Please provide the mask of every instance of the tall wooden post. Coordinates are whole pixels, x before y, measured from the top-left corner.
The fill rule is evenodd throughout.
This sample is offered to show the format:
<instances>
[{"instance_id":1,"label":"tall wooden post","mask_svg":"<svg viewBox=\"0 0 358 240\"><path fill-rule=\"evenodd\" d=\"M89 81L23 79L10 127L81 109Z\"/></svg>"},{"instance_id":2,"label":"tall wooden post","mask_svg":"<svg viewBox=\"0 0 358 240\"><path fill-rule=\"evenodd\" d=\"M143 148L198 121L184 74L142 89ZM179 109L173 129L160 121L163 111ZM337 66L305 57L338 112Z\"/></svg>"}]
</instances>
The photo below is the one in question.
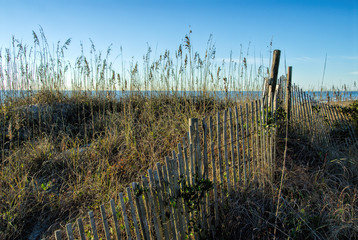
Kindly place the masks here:
<instances>
[{"instance_id":1,"label":"tall wooden post","mask_svg":"<svg viewBox=\"0 0 358 240\"><path fill-rule=\"evenodd\" d=\"M271 87L272 95L273 97L276 87L278 73L279 67L280 55L281 51L279 50L274 50L272 63L270 77L271 84L272 88Z\"/></svg>"},{"instance_id":2,"label":"tall wooden post","mask_svg":"<svg viewBox=\"0 0 358 240\"><path fill-rule=\"evenodd\" d=\"M279 50L274 50L273 55L271 70L270 74L270 78L265 80L265 96L267 96L269 101L269 106L272 107L272 101L275 93L277 81L278 72L279 68L280 55L281 51Z\"/></svg>"},{"instance_id":3,"label":"tall wooden post","mask_svg":"<svg viewBox=\"0 0 358 240\"><path fill-rule=\"evenodd\" d=\"M287 116L287 121L290 122L291 114L291 92L292 74L292 66L289 66L288 69L287 75L286 92L286 103L285 101Z\"/></svg>"}]
</instances>

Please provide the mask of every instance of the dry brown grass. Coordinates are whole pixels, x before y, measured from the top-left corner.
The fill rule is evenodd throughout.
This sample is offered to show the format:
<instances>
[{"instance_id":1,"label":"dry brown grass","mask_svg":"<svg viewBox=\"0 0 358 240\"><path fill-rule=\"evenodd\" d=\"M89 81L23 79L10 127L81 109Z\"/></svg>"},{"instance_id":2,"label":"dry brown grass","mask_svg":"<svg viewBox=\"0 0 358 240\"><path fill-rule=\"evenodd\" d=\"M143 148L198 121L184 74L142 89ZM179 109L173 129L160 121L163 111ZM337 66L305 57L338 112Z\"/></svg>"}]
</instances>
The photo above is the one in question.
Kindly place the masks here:
<instances>
[{"instance_id":1,"label":"dry brown grass","mask_svg":"<svg viewBox=\"0 0 358 240\"><path fill-rule=\"evenodd\" d=\"M6 152L1 164L0 184L2 197L0 206L2 214L1 221L2 237L7 239L26 238L30 236L38 224L42 224L42 232L50 233L62 223L66 222L90 210L95 210L104 202L112 198L117 199L117 194L134 181L150 167L164 159L182 138L187 130L189 117L207 117L234 105L235 102L218 101L211 97L194 98L190 97L178 97L166 95L148 98L140 95L135 95L119 101L94 99L83 96L75 99L70 98L62 99L62 103L71 105L67 119L63 119L58 122L51 122L55 112L61 110L56 108L58 101L48 102L42 107L51 109L51 116L43 111L40 131L38 121L24 115L22 121L23 125L13 133L14 137L9 139L10 143L4 145ZM18 116L17 111L23 111L19 103L16 108L8 111L9 116ZM33 138L27 139L16 137L18 132L28 135L30 130ZM85 110L88 102L92 102L92 110ZM106 105L106 111L101 110L101 105ZM33 99L39 102L39 96L34 96Z\"/></svg>"},{"instance_id":2,"label":"dry brown grass","mask_svg":"<svg viewBox=\"0 0 358 240\"><path fill-rule=\"evenodd\" d=\"M153 62L149 61L150 48L144 63L143 78L138 72L138 64L132 64L127 74L115 74L108 60L109 48L105 57L97 52L93 45L91 57L80 56L76 63L72 90L86 90L81 93L73 92L72 96L64 94L62 86L68 65L64 60L63 50L70 42L58 47L58 59L50 57L57 54L51 52L46 44L42 43L45 50L39 55L46 56L60 65L41 68L46 63L30 54L26 55L23 44L14 40L13 49L19 57L17 61L5 62L13 56L4 57L5 65L10 67L2 77L1 93L5 93L4 82L11 82L18 87L27 91L22 97L8 96L5 100L1 94L0 125L1 158L0 167L0 239L25 239L49 236L62 225L92 210L97 214L100 205L112 198L118 203L118 193L134 181L138 181L140 175L165 158L187 132L188 119L212 116L237 104L237 98L228 98L228 91L233 90L253 90L262 83L256 79L248 79L247 65L233 64L232 76L223 75L223 66L218 67L211 62L215 54L215 48L210 41L204 59L192 52L188 35L185 54L179 46L174 61L168 51ZM357 156L354 150L343 152L341 147L321 150L310 146L301 136L289 135L286 168L278 212L275 216L280 175L282 171L283 141L280 137L277 142L278 167L274 180L263 189L249 188L245 191L233 193L228 199L228 203L220 206L221 223L217 232L222 239L320 239L357 239L358 225L357 183L358 175ZM22 66L26 61L39 72L11 72L15 65ZM127 90L142 90L165 90L151 95L133 94ZM224 90L224 95L220 97L206 95L211 90ZM104 95L91 93L94 88L99 90L112 90ZM263 77L266 68L261 65L257 74ZM118 90L129 95L118 100ZM240 88L239 82L248 83L249 89ZM35 35L35 49L39 47L39 38ZM178 88L188 94L177 93ZM43 89L38 92L27 90L31 89ZM248 101L242 97L240 101ZM277 229L276 237L273 229Z\"/></svg>"},{"instance_id":3,"label":"dry brown grass","mask_svg":"<svg viewBox=\"0 0 358 240\"><path fill-rule=\"evenodd\" d=\"M277 206L278 183L273 182L272 187L262 191L253 189L230 196L228 203L222 210L222 226L220 238L225 239L325 239L357 239L358 227L358 201L357 197L358 183L358 159L356 154L351 155L348 151L342 154L338 145L336 150L332 148L327 152L321 152L317 149L310 146L307 141L301 140L295 135L291 135L288 142L286 170L280 200L277 225L275 221L275 213ZM282 156L283 146L281 145L278 150L278 156ZM279 177L282 172L279 166L276 176ZM342 158L337 158L338 153ZM273 233L276 227L276 235Z\"/></svg>"}]
</instances>

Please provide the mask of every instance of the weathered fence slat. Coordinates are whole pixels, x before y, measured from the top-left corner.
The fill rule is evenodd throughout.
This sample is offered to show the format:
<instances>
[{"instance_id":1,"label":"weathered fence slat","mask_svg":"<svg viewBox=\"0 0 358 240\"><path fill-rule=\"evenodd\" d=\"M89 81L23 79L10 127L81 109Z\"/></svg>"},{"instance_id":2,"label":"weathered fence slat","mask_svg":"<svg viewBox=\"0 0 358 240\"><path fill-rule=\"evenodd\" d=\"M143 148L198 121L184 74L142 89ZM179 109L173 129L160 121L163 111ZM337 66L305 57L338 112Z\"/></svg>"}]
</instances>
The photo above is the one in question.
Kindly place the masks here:
<instances>
[{"instance_id":1,"label":"weathered fence slat","mask_svg":"<svg viewBox=\"0 0 358 240\"><path fill-rule=\"evenodd\" d=\"M101 217L102 215L102 220L104 228L105 234L106 239L109 240L111 239L110 235L108 222L107 217L105 210L105 209L104 205L101 205L100 207Z\"/></svg>"},{"instance_id":2,"label":"weathered fence slat","mask_svg":"<svg viewBox=\"0 0 358 240\"><path fill-rule=\"evenodd\" d=\"M136 209L137 211L138 217L141 227L143 237L145 240L150 239L149 229L147 220L144 208L142 193L143 195L143 188L142 190L137 182L133 182L132 185L132 189L134 197Z\"/></svg>"},{"instance_id":3,"label":"weathered fence slat","mask_svg":"<svg viewBox=\"0 0 358 240\"><path fill-rule=\"evenodd\" d=\"M119 193L119 198L122 211L123 219L126 232L127 238L129 240L133 239L131 237L131 236L129 223L127 213L125 204L124 200L124 196L122 192ZM118 221L116 216L115 218L116 219L115 221L116 229L117 239L120 239L120 229L118 225L118 231L117 229ZM114 208L115 211L115 207L114 202L113 200L113 205L111 201L112 210Z\"/></svg>"},{"instance_id":4,"label":"weathered fence slat","mask_svg":"<svg viewBox=\"0 0 358 240\"><path fill-rule=\"evenodd\" d=\"M218 156L218 161L220 180L219 187L221 191L220 190L221 196L221 202L223 205L224 201L224 196L222 187L224 183L224 178L222 158L221 149L221 134L220 125L221 121L220 117L220 113L218 111L217 116L217 138Z\"/></svg>"},{"instance_id":5,"label":"weathered fence slat","mask_svg":"<svg viewBox=\"0 0 358 240\"><path fill-rule=\"evenodd\" d=\"M172 213L170 209L169 197L168 193L167 186L166 178L164 176L165 168L166 167L159 164L161 163L157 163L156 165L158 178L158 187L162 194L158 194L158 196L163 196L161 197L163 198L158 200L163 202L162 209L163 207L163 212L165 212L169 211L170 215L168 218L166 214L162 219L165 223L165 229L167 229L170 236L175 232L175 229L171 218L169 217L172 217Z\"/></svg>"},{"instance_id":6,"label":"weathered fence slat","mask_svg":"<svg viewBox=\"0 0 358 240\"><path fill-rule=\"evenodd\" d=\"M206 123L206 119L204 118L202 119L203 135L203 168L204 172L203 173L203 177L204 179L208 179L208 158L207 141L207 136L208 128Z\"/></svg>"},{"instance_id":7,"label":"weathered fence slat","mask_svg":"<svg viewBox=\"0 0 358 240\"><path fill-rule=\"evenodd\" d=\"M160 187L163 194L162 193L163 198L163 202L169 213L168 222L167 221L167 226L169 233L172 237L172 238L176 239L176 231L174 222L173 217L173 213L171 208L170 199L168 183L169 184L168 180L167 182L167 178L166 167L163 165L162 167L158 162L157 165L157 170L159 177Z\"/></svg>"},{"instance_id":8,"label":"weathered fence slat","mask_svg":"<svg viewBox=\"0 0 358 240\"><path fill-rule=\"evenodd\" d=\"M246 153L245 146L245 138L244 129L243 116L242 107L240 104L240 118L241 122L240 123L241 131L242 147L243 165L242 165L244 181L244 185L246 188L247 182L247 177L246 160L246 156L245 151Z\"/></svg>"},{"instance_id":9,"label":"weathered fence slat","mask_svg":"<svg viewBox=\"0 0 358 240\"><path fill-rule=\"evenodd\" d=\"M227 189L226 191L227 193L231 191L230 180L229 162L228 155L227 138L227 111L224 111L223 129L223 137L224 147L225 159L226 171L226 175Z\"/></svg>"},{"instance_id":10,"label":"weathered fence slat","mask_svg":"<svg viewBox=\"0 0 358 240\"><path fill-rule=\"evenodd\" d=\"M179 173L179 180L180 184L179 188L183 190L184 186L187 186L188 182L186 181L185 172L185 166L183 157L183 153L181 143L179 143L178 146L178 155ZM188 228L189 221L189 217L188 210L187 206L183 200L182 206L183 205L182 209L184 214L182 225L183 223L183 228L186 229Z\"/></svg>"},{"instance_id":11,"label":"weathered fence slat","mask_svg":"<svg viewBox=\"0 0 358 240\"><path fill-rule=\"evenodd\" d=\"M179 174L178 170L180 170L178 166L179 162L179 160L176 155L175 151L172 151L173 160L171 161L172 165L172 169L174 186L174 196L176 203L174 207L176 212L177 219L179 226L179 231L181 236L185 236L184 221L183 200L180 196L179 198L180 189L179 178Z\"/></svg>"},{"instance_id":12,"label":"weathered fence slat","mask_svg":"<svg viewBox=\"0 0 358 240\"><path fill-rule=\"evenodd\" d=\"M258 102L259 101L255 100L255 111L254 109L255 115L255 125L256 133L255 131L256 141L256 165L257 169L258 179L261 180L261 175L262 167L261 165L262 161L260 159L260 143L259 136L258 119Z\"/></svg>"},{"instance_id":13,"label":"weathered fence slat","mask_svg":"<svg viewBox=\"0 0 358 240\"><path fill-rule=\"evenodd\" d=\"M88 212L91 226L92 230L92 232L94 240L98 240L99 239L98 236L97 230L95 222L94 215L93 211L90 211Z\"/></svg>"},{"instance_id":14,"label":"weathered fence slat","mask_svg":"<svg viewBox=\"0 0 358 240\"><path fill-rule=\"evenodd\" d=\"M214 149L214 137L213 120L211 116L210 116L209 120L210 128L210 132L211 150L212 170L213 178L212 176L213 182L214 201L215 225L215 228L218 224L219 219L218 212L218 201L217 184L216 167Z\"/></svg>"},{"instance_id":15,"label":"weathered fence slat","mask_svg":"<svg viewBox=\"0 0 358 240\"><path fill-rule=\"evenodd\" d=\"M146 200L149 204L149 210L147 207L148 216L151 211L152 219L154 224L154 228L156 237L156 239L162 239L162 236L161 231L159 225L159 219L157 207L154 203L151 190L149 187L148 181L146 177L144 176L142 176L142 181L145 194L147 199ZM148 221L150 221L149 218Z\"/></svg>"},{"instance_id":16,"label":"weathered fence slat","mask_svg":"<svg viewBox=\"0 0 358 240\"><path fill-rule=\"evenodd\" d=\"M84 228L82 219L80 218L77 219L77 224L79 228L79 232L81 240L86 240Z\"/></svg>"},{"instance_id":17,"label":"weathered fence slat","mask_svg":"<svg viewBox=\"0 0 358 240\"><path fill-rule=\"evenodd\" d=\"M66 224L66 228L67 236L69 240L73 240L75 239L73 233L72 225L73 224L70 223Z\"/></svg>"},{"instance_id":18,"label":"weathered fence slat","mask_svg":"<svg viewBox=\"0 0 358 240\"><path fill-rule=\"evenodd\" d=\"M265 161L265 165L267 170L266 175L267 178L271 177L270 176L270 151L269 138L270 134L268 126L269 126L269 109L268 100L267 98L265 103L264 101L264 105L266 105L264 108L263 114L264 116L264 121L263 123L265 128L264 131L264 143Z\"/></svg>"},{"instance_id":19,"label":"weathered fence slat","mask_svg":"<svg viewBox=\"0 0 358 240\"><path fill-rule=\"evenodd\" d=\"M234 133L234 129L233 118L231 108L229 110L229 116L230 122L229 120L230 126L230 133L231 151L231 157L232 165L233 179L233 183L234 191L237 191L237 179L236 170L235 153Z\"/></svg>"},{"instance_id":20,"label":"weathered fence slat","mask_svg":"<svg viewBox=\"0 0 358 240\"><path fill-rule=\"evenodd\" d=\"M249 182L251 181L251 177L252 173L250 167L251 163L250 150L250 143L249 138L250 140L249 123L249 109L248 104L247 102L245 106L246 118L246 134L245 139L246 137L247 154L247 166L248 178Z\"/></svg>"},{"instance_id":21,"label":"weathered fence slat","mask_svg":"<svg viewBox=\"0 0 358 240\"><path fill-rule=\"evenodd\" d=\"M272 127L269 127L269 132L270 130L269 135L269 178L271 182L273 179L273 143L274 145L273 141L274 135L272 131L273 131Z\"/></svg>"},{"instance_id":22,"label":"weathered fence slat","mask_svg":"<svg viewBox=\"0 0 358 240\"><path fill-rule=\"evenodd\" d=\"M187 151L188 153L188 146L185 142L185 138L184 136L182 140L183 142L184 159L184 166L185 174L186 178L185 176L186 181L184 181L188 184L190 184L189 166L189 161ZM186 134L189 136L189 133ZM189 137L188 138L189 140Z\"/></svg>"},{"instance_id":23,"label":"weathered fence slat","mask_svg":"<svg viewBox=\"0 0 358 240\"><path fill-rule=\"evenodd\" d=\"M236 142L237 152L237 156L238 160L237 160L238 178L238 186L240 189L242 181L241 170L241 161L240 144L240 136L239 138L240 133L239 116L238 110L237 106L235 106L235 110L236 124L236 138L237 144Z\"/></svg>"},{"instance_id":24,"label":"weathered fence slat","mask_svg":"<svg viewBox=\"0 0 358 240\"><path fill-rule=\"evenodd\" d=\"M175 210L171 201L172 196L173 196L172 192L173 192L172 188L173 186L172 181L170 181L171 176L169 176L170 174L170 166L169 159L170 158L166 157L166 165L162 167L163 172L164 182L166 182L165 189L167 193L167 199L169 207L170 215L170 219L172 230L172 237L175 239L177 239L179 234L179 227L177 221L177 217L174 215L176 215ZM169 168L169 172L168 170Z\"/></svg>"},{"instance_id":25,"label":"weathered fence slat","mask_svg":"<svg viewBox=\"0 0 358 240\"><path fill-rule=\"evenodd\" d=\"M201 164L202 166L201 160L201 156L199 136L198 121L198 119L196 118L190 118L189 121L189 127L190 139L190 143L193 144L194 160L194 175L197 175L200 179L201 175Z\"/></svg>"},{"instance_id":26,"label":"weathered fence slat","mask_svg":"<svg viewBox=\"0 0 358 240\"><path fill-rule=\"evenodd\" d=\"M111 199L110 202L111 211L114 222L116 235L116 239L119 240L121 239L121 236L120 229L117 217L117 213L114 199Z\"/></svg>"},{"instance_id":27,"label":"weathered fence slat","mask_svg":"<svg viewBox=\"0 0 358 240\"><path fill-rule=\"evenodd\" d=\"M292 78L292 66L289 66L288 69L287 73L286 86L285 106L285 108L287 115L288 122L290 123L291 119L291 113L292 105L291 94L292 88L291 90Z\"/></svg>"},{"instance_id":28,"label":"weathered fence slat","mask_svg":"<svg viewBox=\"0 0 358 240\"><path fill-rule=\"evenodd\" d=\"M208 159L207 140L208 129L205 118L202 119L203 139L203 168L204 172L202 176L204 180L208 180L209 178L209 172ZM210 205L209 198L208 194L205 194L204 199L203 214L203 218L205 229L209 229L212 216L210 213Z\"/></svg>"},{"instance_id":29,"label":"weathered fence slat","mask_svg":"<svg viewBox=\"0 0 358 240\"><path fill-rule=\"evenodd\" d=\"M254 103L252 100L251 105L251 129L250 134L251 140L252 152L251 156L252 166L252 171L253 177L255 180L256 170L257 166L256 165L255 150L254 152L255 147L255 143L254 139L255 131L254 112ZM276 95L278 91L276 91L275 93Z\"/></svg>"},{"instance_id":30,"label":"weathered fence slat","mask_svg":"<svg viewBox=\"0 0 358 240\"><path fill-rule=\"evenodd\" d=\"M165 212L165 208L163 198L163 190L160 185L159 182L159 176L157 171L154 171L152 174L152 171L148 171L151 183L154 187L157 193L158 202L161 220L163 222L161 223L164 234L165 239L169 239L169 234L168 230L169 226L167 223Z\"/></svg>"},{"instance_id":31,"label":"weathered fence slat","mask_svg":"<svg viewBox=\"0 0 358 240\"><path fill-rule=\"evenodd\" d=\"M194 183L195 185L194 168L195 170L194 165L194 147L192 143L189 144L190 154L190 164L189 177L190 181L189 183L193 185Z\"/></svg>"},{"instance_id":32,"label":"weathered fence slat","mask_svg":"<svg viewBox=\"0 0 358 240\"><path fill-rule=\"evenodd\" d=\"M55 233L55 239L57 240L61 240L62 239L61 234L61 230L56 230Z\"/></svg>"},{"instance_id":33,"label":"weathered fence slat","mask_svg":"<svg viewBox=\"0 0 358 240\"><path fill-rule=\"evenodd\" d=\"M130 203L130 208L133 224L135 230L136 236L137 239L141 239L141 237L140 232L136 215L135 210L135 208L132 199L131 193L131 189L132 188L128 187L126 189L129 205ZM124 211L123 207L122 210L123 211Z\"/></svg>"},{"instance_id":34,"label":"weathered fence slat","mask_svg":"<svg viewBox=\"0 0 358 240\"><path fill-rule=\"evenodd\" d=\"M265 108L265 99L263 98L258 100L258 120L259 118L258 127L259 135L260 147L259 151L260 155L262 170L261 175L262 173L262 181L266 180L267 166L267 156L266 131L267 123L266 125Z\"/></svg>"}]
</instances>

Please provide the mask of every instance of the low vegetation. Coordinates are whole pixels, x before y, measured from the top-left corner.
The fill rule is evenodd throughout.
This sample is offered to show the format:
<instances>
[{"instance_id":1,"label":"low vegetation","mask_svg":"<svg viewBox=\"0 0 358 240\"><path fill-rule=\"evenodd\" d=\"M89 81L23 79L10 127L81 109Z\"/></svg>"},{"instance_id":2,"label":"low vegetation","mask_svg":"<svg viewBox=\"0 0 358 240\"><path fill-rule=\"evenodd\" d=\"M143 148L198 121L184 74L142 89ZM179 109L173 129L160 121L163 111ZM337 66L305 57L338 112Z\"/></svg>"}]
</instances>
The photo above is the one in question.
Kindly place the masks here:
<instances>
[{"instance_id":1,"label":"low vegetation","mask_svg":"<svg viewBox=\"0 0 358 240\"><path fill-rule=\"evenodd\" d=\"M41 132L38 128L39 124L38 119L25 115L21 118L22 126L14 129L6 137L1 165L1 191L2 201L1 210L3 214L1 220L1 227L3 235L10 239L31 234L36 224L40 224L45 230L53 224L67 221L91 209L96 209L104 202L112 198L118 200L117 194L134 181L150 167L164 159L181 139L187 130L188 119L193 116L200 118L206 117L224 109L234 103L216 101L213 97L199 97L201 98L158 96L147 98L140 95L136 95L115 102L107 99L97 99L86 96L63 99L59 108L58 102L48 103L42 107L42 117L47 120L45 124L41 123ZM22 106L17 105L16 109L9 109L7 115L13 121L13 115L19 116L23 110ZM46 114L51 115L52 120L48 120ZM57 119L54 115L63 115ZM106 111L101 111L104 104ZM59 227L55 224L52 229ZM81 119L80 125L77 119ZM26 137L31 135L30 140ZM32 98L37 99L38 95Z\"/></svg>"},{"instance_id":2,"label":"low vegetation","mask_svg":"<svg viewBox=\"0 0 358 240\"><path fill-rule=\"evenodd\" d=\"M304 239L357 239L358 201L358 161L357 152L351 152L347 151L343 153L333 148L323 151L312 147L299 136L290 134L288 143L286 168L280 201L279 210L276 215L279 187L278 183L279 179L273 182L272 188L261 191L255 189L244 192L238 192L229 198L228 206L224 210L222 235L223 239ZM278 168L276 177L281 177L282 168ZM281 145L278 156L283 156L283 150Z\"/></svg>"},{"instance_id":3,"label":"low vegetation","mask_svg":"<svg viewBox=\"0 0 358 240\"><path fill-rule=\"evenodd\" d=\"M118 192L122 191L147 170L168 156L188 130L188 119L209 117L247 101L251 97L243 94L247 91L260 90L260 84L267 73L267 67L261 65L254 75L249 74L246 57L242 54L239 62L229 61L228 66L214 63L215 49L210 38L204 59L192 50L189 33L172 60L168 50L155 61L150 60L150 48L144 58L144 69L140 72L136 63L132 64L129 71L115 72L109 60L110 48L104 56L96 50L92 43L91 57L87 58L82 54L73 66L65 60L64 53L70 43L69 39L62 46L58 44L55 52L51 52L43 33L39 38L34 32L34 46L30 48L13 38L13 48L1 56L1 83L0 138L1 148L0 171L0 239L35 239L52 236L54 231L67 222L85 214L90 210L98 210L99 206L113 198L118 203ZM279 182L283 166L276 171L274 179L265 190L252 188L230 195L226 204L220 206L220 227L216 230L221 239L356 239L358 232L358 153L334 149L321 150L309 145L303 137L291 133L289 137L282 195L279 192ZM349 115L357 126L357 101L342 110ZM284 154L284 138L278 137L278 162L282 162ZM66 87L65 79L67 74L72 75L70 88ZM278 195L280 199L277 209ZM137 90L152 90L147 92Z\"/></svg>"}]
</instances>

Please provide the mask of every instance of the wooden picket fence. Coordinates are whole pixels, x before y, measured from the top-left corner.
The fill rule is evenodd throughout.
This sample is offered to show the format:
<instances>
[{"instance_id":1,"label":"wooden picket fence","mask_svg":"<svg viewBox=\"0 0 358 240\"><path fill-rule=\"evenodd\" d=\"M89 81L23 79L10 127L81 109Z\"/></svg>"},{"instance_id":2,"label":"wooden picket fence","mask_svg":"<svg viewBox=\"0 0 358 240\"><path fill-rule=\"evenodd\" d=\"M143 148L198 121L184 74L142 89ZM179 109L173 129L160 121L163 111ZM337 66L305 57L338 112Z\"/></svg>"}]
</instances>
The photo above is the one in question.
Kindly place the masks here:
<instances>
[{"instance_id":1,"label":"wooden picket fence","mask_svg":"<svg viewBox=\"0 0 358 240\"><path fill-rule=\"evenodd\" d=\"M304 92L296 86L292 86L292 107L291 114L292 116L290 120L291 126L290 131L298 134L310 142L312 146L323 149L332 149L333 145L334 148L341 147L340 151L345 151L350 149L353 151L358 151L358 141L348 114L343 114L342 107L338 105L334 105L326 103L314 101L308 93Z\"/></svg>"},{"instance_id":2,"label":"wooden picket fence","mask_svg":"<svg viewBox=\"0 0 358 240\"><path fill-rule=\"evenodd\" d=\"M141 176L141 183L133 182L131 187L126 188L126 193L119 193L121 211L117 210L117 206L113 199L108 203L109 215L105 205L100 205L101 219L95 219L93 211L88 212L89 230L85 231L83 218L77 219L77 224L69 223L65 226L68 239L92 237L99 240L96 222L101 221L101 226L106 239L112 239L112 235L117 239L184 239L192 236L196 238L203 234L215 236L215 230L219 222L219 206L224 203L231 192L246 188L250 186L262 186L267 179L272 179L275 159L275 147L274 140L276 129L274 122L267 124L273 117L267 106L267 101L257 100L225 111L223 114L217 113L216 119L212 118L199 120L195 118L189 119L189 132L178 145L177 150L172 152L172 156L165 159L165 164L157 163L154 170L148 169L147 176ZM64 238L61 230L56 230L55 236L57 240Z\"/></svg>"},{"instance_id":3,"label":"wooden picket fence","mask_svg":"<svg viewBox=\"0 0 358 240\"><path fill-rule=\"evenodd\" d=\"M66 231L58 230L54 234L57 240L64 239L66 234L69 240L77 238L84 239L198 239L204 236L215 239L216 231L220 223L219 217L221 208L232 192L239 191L249 188L265 188L265 183L273 181L276 166L283 156L277 156L277 140L283 125L288 119L289 130L304 137L314 145L328 147L338 142L330 132L330 126L337 124L342 124L349 134L345 144L357 147L357 140L349 120L341 114L341 110L337 107L315 102L305 93L296 86L291 86L291 78L292 68L289 67L287 76L280 77L274 85L275 92L270 83L268 94L263 94L263 98L236 107L201 120L194 118L189 119L188 131L170 157L165 158L164 164L157 162L155 169L148 169L147 174L141 177L141 183L135 182L123 192L119 192L119 204L112 199L108 204L100 205L100 216L92 211L88 212L88 217L80 218L75 222L66 224Z\"/></svg>"}]
</instances>

